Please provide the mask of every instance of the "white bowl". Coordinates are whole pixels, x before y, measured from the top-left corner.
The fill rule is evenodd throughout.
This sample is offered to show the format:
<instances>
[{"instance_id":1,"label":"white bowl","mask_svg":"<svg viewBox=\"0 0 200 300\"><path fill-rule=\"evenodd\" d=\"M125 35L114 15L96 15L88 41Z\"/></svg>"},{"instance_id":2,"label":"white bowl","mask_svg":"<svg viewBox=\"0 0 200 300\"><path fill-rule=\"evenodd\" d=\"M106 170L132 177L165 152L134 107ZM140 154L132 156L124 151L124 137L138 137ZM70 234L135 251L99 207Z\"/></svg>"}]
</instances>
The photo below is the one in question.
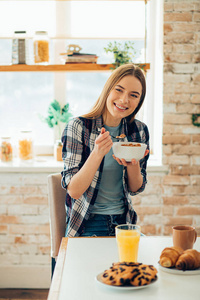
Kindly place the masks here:
<instances>
[{"instance_id":1,"label":"white bowl","mask_svg":"<svg viewBox=\"0 0 200 300\"><path fill-rule=\"evenodd\" d=\"M138 161L144 157L145 149L146 151L147 146L146 144L134 142L114 142L112 148L113 148L113 152L116 157L120 159L124 159L128 162L129 162L133 159L135 159L137 161ZM129 144L137 145L135 144L139 144L142 146L122 146L125 145L131 145Z\"/></svg>"}]
</instances>

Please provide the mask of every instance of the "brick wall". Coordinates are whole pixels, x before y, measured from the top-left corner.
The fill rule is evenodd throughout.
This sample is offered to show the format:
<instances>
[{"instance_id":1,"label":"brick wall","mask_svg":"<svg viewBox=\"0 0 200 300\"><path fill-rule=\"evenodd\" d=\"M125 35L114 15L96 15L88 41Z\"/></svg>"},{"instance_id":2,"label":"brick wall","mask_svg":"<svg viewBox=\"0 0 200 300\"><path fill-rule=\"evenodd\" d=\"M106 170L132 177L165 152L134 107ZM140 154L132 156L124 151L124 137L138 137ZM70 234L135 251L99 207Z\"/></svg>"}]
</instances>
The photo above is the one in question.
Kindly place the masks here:
<instances>
[{"instance_id":1,"label":"brick wall","mask_svg":"<svg viewBox=\"0 0 200 300\"><path fill-rule=\"evenodd\" d=\"M193 125L191 119L192 113L200 113L200 1L180 1L164 0L164 87L163 104L164 108L163 125L163 164L169 165L169 173L163 178L162 187L162 209L163 213L162 220L162 234L171 234L171 226L175 224L187 224L196 226L200 236L200 128Z\"/></svg>"},{"instance_id":2,"label":"brick wall","mask_svg":"<svg viewBox=\"0 0 200 300\"><path fill-rule=\"evenodd\" d=\"M163 164L170 168L167 174L156 172L148 174L148 184L144 192L133 198L134 206L138 214L138 222L142 227L142 231L148 235L166 235L171 234L171 227L176 224L186 224L195 225L200 236L200 128L192 125L191 118L192 113L200 113L200 1L164 1L164 91L163 102L164 106L163 127ZM0 272L1 282L0 287L48 287L50 282L50 244L47 190L47 173L0 173L0 261L1 267Z\"/></svg>"},{"instance_id":3,"label":"brick wall","mask_svg":"<svg viewBox=\"0 0 200 300\"><path fill-rule=\"evenodd\" d=\"M47 177L48 173L0 173L0 261L0 287L27 287L31 288L38 287L48 287L50 282L50 240L49 217L49 212L47 192Z\"/></svg>"}]
</instances>

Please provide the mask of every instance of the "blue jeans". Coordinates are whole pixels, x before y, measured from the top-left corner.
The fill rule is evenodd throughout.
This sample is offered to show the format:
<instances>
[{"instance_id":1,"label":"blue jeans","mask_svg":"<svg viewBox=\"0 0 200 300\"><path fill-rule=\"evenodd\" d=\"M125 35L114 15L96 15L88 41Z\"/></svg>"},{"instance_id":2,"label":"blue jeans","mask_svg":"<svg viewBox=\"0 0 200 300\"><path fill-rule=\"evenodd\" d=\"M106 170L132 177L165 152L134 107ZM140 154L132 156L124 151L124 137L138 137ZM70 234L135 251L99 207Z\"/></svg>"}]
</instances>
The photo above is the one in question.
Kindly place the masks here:
<instances>
[{"instance_id":1,"label":"blue jeans","mask_svg":"<svg viewBox=\"0 0 200 300\"><path fill-rule=\"evenodd\" d=\"M115 227L120 224L126 224L126 218L125 214L121 215L105 215L95 214L91 214L89 218L86 222L84 227L83 232L80 236L115 236Z\"/></svg>"}]
</instances>

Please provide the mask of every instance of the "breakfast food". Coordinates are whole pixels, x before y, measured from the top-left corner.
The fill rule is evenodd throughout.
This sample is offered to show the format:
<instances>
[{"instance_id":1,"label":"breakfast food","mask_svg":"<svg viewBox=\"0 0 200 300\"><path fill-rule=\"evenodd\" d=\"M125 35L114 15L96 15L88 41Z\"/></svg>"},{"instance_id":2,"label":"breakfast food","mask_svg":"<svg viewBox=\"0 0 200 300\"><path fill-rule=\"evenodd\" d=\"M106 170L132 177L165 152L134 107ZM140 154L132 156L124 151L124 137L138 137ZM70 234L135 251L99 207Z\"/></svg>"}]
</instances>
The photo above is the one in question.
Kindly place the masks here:
<instances>
[{"instance_id":1,"label":"breakfast food","mask_svg":"<svg viewBox=\"0 0 200 300\"><path fill-rule=\"evenodd\" d=\"M189 250L185 250L181 256L180 254L178 261L176 263L176 268L180 270L192 270L200 268L200 252L197 251L193 249L187 249Z\"/></svg>"},{"instance_id":2,"label":"breakfast food","mask_svg":"<svg viewBox=\"0 0 200 300\"><path fill-rule=\"evenodd\" d=\"M138 144L122 144L121 146L135 147L141 147L141 144L137 143Z\"/></svg>"},{"instance_id":3,"label":"breakfast food","mask_svg":"<svg viewBox=\"0 0 200 300\"><path fill-rule=\"evenodd\" d=\"M183 252L183 249L179 247L168 247L164 249L161 254L159 263L160 263L161 266L169 268L169 267L173 267L175 266L177 261L179 257Z\"/></svg>"},{"instance_id":4,"label":"breakfast food","mask_svg":"<svg viewBox=\"0 0 200 300\"><path fill-rule=\"evenodd\" d=\"M2 142L0 149L0 158L2 162L7 162L12 161L13 155L13 151L10 141L9 143L9 138L5 138Z\"/></svg>"},{"instance_id":5,"label":"breakfast food","mask_svg":"<svg viewBox=\"0 0 200 300\"><path fill-rule=\"evenodd\" d=\"M116 136L116 138L122 138L122 139L126 137L126 135L124 134L120 134L120 136Z\"/></svg>"},{"instance_id":6,"label":"breakfast food","mask_svg":"<svg viewBox=\"0 0 200 300\"><path fill-rule=\"evenodd\" d=\"M35 63L48 62L49 62L49 45L48 41L39 40L34 42L34 49L35 57L34 59Z\"/></svg>"},{"instance_id":7,"label":"breakfast food","mask_svg":"<svg viewBox=\"0 0 200 300\"><path fill-rule=\"evenodd\" d=\"M24 160L28 160L33 158L33 147L32 140L24 139L23 140L19 140L19 155L20 159Z\"/></svg>"},{"instance_id":8,"label":"breakfast food","mask_svg":"<svg viewBox=\"0 0 200 300\"><path fill-rule=\"evenodd\" d=\"M156 280L157 278L157 269L152 265L146 265L141 263L133 262L119 262L117 263L113 263L111 267L107 270L104 271L101 277L102 282L109 285L122 286L140 286L147 285Z\"/></svg>"}]
</instances>

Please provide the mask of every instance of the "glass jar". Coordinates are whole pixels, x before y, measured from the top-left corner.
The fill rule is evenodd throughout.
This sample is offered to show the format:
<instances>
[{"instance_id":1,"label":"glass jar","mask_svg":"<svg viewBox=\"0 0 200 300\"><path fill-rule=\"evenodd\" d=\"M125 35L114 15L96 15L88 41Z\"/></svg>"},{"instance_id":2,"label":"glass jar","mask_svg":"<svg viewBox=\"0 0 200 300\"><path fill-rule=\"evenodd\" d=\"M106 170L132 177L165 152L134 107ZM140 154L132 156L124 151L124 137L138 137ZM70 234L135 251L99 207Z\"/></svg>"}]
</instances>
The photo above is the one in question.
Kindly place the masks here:
<instances>
[{"instance_id":1,"label":"glass jar","mask_svg":"<svg viewBox=\"0 0 200 300\"><path fill-rule=\"evenodd\" d=\"M31 160L33 159L33 144L32 131L22 131L20 132L19 145L19 158L24 161Z\"/></svg>"},{"instance_id":2,"label":"glass jar","mask_svg":"<svg viewBox=\"0 0 200 300\"><path fill-rule=\"evenodd\" d=\"M26 35L26 31L16 31L15 30L14 35L12 42L12 64L26 64L27 52L27 44Z\"/></svg>"},{"instance_id":3,"label":"glass jar","mask_svg":"<svg viewBox=\"0 0 200 300\"><path fill-rule=\"evenodd\" d=\"M13 157L13 151L11 143L11 138L9 137L2 137L1 140L1 161L4 162L8 162L12 161Z\"/></svg>"},{"instance_id":4,"label":"glass jar","mask_svg":"<svg viewBox=\"0 0 200 300\"><path fill-rule=\"evenodd\" d=\"M49 63L49 39L46 31L37 31L35 32L34 45L34 60L35 64L39 64L46 65Z\"/></svg>"},{"instance_id":5,"label":"glass jar","mask_svg":"<svg viewBox=\"0 0 200 300\"><path fill-rule=\"evenodd\" d=\"M62 142L58 140L55 142L54 149L54 158L58 161L62 161Z\"/></svg>"}]
</instances>

